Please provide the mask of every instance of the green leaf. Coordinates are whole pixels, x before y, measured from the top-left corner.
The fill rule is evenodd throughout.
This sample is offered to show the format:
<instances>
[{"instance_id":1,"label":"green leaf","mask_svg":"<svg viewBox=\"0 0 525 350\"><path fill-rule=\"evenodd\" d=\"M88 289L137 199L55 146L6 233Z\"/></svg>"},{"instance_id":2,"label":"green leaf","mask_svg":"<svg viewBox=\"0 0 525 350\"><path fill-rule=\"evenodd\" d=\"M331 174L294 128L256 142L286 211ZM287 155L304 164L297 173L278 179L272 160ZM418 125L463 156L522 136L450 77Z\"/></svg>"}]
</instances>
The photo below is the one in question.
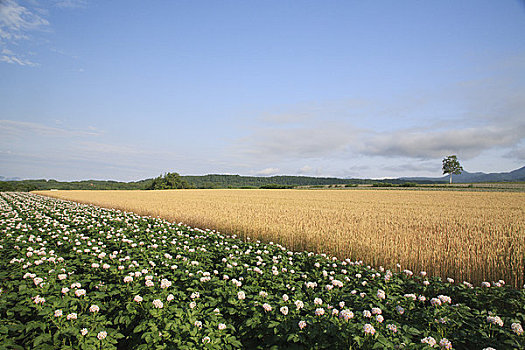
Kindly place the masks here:
<instances>
[{"instance_id":1,"label":"green leaf","mask_svg":"<svg viewBox=\"0 0 525 350\"><path fill-rule=\"evenodd\" d=\"M42 344L51 342L52 338L50 334L46 333L42 333L34 339L33 344L33 346L37 348L41 346Z\"/></svg>"},{"instance_id":2,"label":"green leaf","mask_svg":"<svg viewBox=\"0 0 525 350\"><path fill-rule=\"evenodd\" d=\"M415 336L417 336L421 334L421 333L422 332L417 329L413 327L409 327L406 331L408 334Z\"/></svg>"},{"instance_id":3,"label":"green leaf","mask_svg":"<svg viewBox=\"0 0 525 350\"><path fill-rule=\"evenodd\" d=\"M372 349L385 349L385 345L379 342L377 342L373 345Z\"/></svg>"},{"instance_id":4,"label":"green leaf","mask_svg":"<svg viewBox=\"0 0 525 350\"><path fill-rule=\"evenodd\" d=\"M279 326L280 324L280 322L274 321L270 321L268 325L268 328L274 328Z\"/></svg>"}]
</instances>

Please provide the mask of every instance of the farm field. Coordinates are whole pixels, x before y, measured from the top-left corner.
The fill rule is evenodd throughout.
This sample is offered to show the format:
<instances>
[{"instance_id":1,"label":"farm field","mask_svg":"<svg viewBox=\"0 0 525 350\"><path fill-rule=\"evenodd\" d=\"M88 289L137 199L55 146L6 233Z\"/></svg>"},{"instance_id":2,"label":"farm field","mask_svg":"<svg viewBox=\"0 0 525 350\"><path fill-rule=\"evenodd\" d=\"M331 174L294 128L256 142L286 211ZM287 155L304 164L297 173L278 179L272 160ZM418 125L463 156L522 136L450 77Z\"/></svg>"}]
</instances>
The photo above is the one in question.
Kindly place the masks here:
<instances>
[{"instance_id":1,"label":"farm field","mask_svg":"<svg viewBox=\"0 0 525 350\"><path fill-rule=\"evenodd\" d=\"M240 239L211 230L195 228L133 213L101 208L24 193L0 193L0 349L325 349L520 349L524 347L525 289L510 288L502 281L475 286L450 280L443 282L422 272L405 269L398 272L324 254L291 251L279 244Z\"/></svg>"},{"instance_id":2,"label":"farm field","mask_svg":"<svg viewBox=\"0 0 525 350\"><path fill-rule=\"evenodd\" d=\"M493 182L491 183L478 183L468 184L460 183L440 185L439 184L429 185L423 185L427 188L444 188L451 189L449 188L462 189L466 189L471 191L475 190L498 191L506 191L525 192L525 183L521 182L503 182L497 183Z\"/></svg>"},{"instance_id":3,"label":"farm field","mask_svg":"<svg viewBox=\"0 0 525 350\"><path fill-rule=\"evenodd\" d=\"M182 222L193 226L209 228L246 237L279 243L297 251L325 252L344 259L362 260L371 265L395 268L398 264L415 271L425 270L432 275L479 284L483 281L505 280L510 286L519 287L524 285L525 223L525 193L495 192L372 190L178 190L156 191L44 191L39 193L55 197L135 212L142 215L158 216L171 221Z\"/></svg>"}]
</instances>

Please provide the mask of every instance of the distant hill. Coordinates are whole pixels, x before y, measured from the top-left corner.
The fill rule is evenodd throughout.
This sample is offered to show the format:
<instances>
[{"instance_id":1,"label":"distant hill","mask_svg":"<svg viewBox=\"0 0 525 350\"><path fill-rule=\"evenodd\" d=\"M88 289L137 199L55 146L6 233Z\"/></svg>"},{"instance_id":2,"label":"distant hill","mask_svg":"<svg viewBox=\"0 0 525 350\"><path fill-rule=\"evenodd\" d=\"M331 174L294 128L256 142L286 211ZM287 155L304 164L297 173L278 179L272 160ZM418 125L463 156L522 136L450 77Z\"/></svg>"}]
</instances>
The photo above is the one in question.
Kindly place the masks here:
<instances>
[{"instance_id":1,"label":"distant hill","mask_svg":"<svg viewBox=\"0 0 525 350\"><path fill-rule=\"evenodd\" d=\"M329 178L298 176L279 176L263 177L232 175L210 174L211 175L193 176L181 176L182 179L190 183L192 188L287 188L301 186L313 186L346 185L351 186L359 184L369 184L386 182L400 184L404 181L394 179L382 180L360 179L351 179ZM155 179L149 179L133 182L104 181L96 180L90 180L67 182L63 182L52 180L41 179L39 180L0 181L0 191L24 191L57 189L62 190L142 190L150 188ZM421 181L428 183L428 181Z\"/></svg>"},{"instance_id":2,"label":"distant hill","mask_svg":"<svg viewBox=\"0 0 525 350\"><path fill-rule=\"evenodd\" d=\"M508 182L525 181L525 165L524 167L514 170L510 172L494 173L488 173L478 172L472 173L464 171L459 175L453 175L452 179L454 183L469 183L492 182ZM449 182L449 176L447 175L445 176L436 178L426 177L406 177L400 178L400 180L411 181L428 181Z\"/></svg>"},{"instance_id":3,"label":"distant hill","mask_svg":"<svg viewBox=\"0 0 525 350\"><path fill-rule=\"evenodd\" d=\"M211 175L193 176L180 176L189 182L193 183L196 188L244 188L248 187L258 188L269 185L290 186L313 186L357 184L373 183L373 180L361 179L349 179L318 177L296 176L277 176L265 177L249 176L231 175L209 174Z\"/></svg>"},{"instance_id":4,"label":"distant hill","mask_svg":"<svg viewBox=\"0 0 525 350\"><path fill-rule=\"evenodd\" d=\"M18 191L49 190L53 189L68 190L121 190L119 189L125 190L144 189L153 180L143 180L135 182L125 182L111 181L89 180L65 182L54 180L38 179L36 180L23 180L15 181L11 180L5 181L0 180L0 191Z\"/></svg>"}]
</instances>

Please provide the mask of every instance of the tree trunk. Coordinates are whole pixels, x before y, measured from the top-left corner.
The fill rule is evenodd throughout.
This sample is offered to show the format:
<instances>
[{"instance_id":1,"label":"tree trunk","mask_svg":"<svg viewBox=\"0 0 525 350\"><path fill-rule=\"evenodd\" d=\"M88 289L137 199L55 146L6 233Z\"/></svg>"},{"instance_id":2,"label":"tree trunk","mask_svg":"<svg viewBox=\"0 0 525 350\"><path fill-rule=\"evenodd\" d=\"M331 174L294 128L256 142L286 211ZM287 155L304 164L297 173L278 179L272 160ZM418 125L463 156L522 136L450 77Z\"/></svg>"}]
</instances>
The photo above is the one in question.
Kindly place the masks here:
<instances>
[{"instance_id":1,"label":"tree trunk","mask_svg":"<svg viewBox=\"0 0 525 350\"><path fill-rule=\"evenodd\" d=\"M450 178L449 183L452 184L452 173L450 173Z\"/></svg>"}]
</instances>

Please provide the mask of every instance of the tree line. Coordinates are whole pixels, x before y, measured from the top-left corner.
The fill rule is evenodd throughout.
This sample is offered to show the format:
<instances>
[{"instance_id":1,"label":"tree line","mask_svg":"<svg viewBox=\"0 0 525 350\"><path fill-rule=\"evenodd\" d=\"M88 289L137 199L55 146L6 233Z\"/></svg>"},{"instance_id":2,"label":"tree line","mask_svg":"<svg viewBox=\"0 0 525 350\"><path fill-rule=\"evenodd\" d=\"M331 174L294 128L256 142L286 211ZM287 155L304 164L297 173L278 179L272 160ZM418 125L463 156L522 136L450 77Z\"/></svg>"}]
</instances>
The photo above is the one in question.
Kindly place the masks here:
<instances>
[{"instance_id":1,"label":"tree line","mask_svg":"<svg viewBox=\"0 0 525 350\"><path fill-rule=\"evenodd\" d=\"M132 182L90 180L66 182L42 179L36 180L4 181L0 181L0 191L26 191L55 189L60 190L144 190L177 189L196 188L200 189L245 188L289 188L305 186L317 187L343 185L348 187L360 184L395 184L400 185L404 184L406 180L390 179L382 180L360 179L347 179L320 177L294 176L282 176L260 177L215 174L198 176L182 176L175 172L164 174L152 179L148 179ZM434 181L415 181L419 183L443 183Z\"/></svg>"}]
</instances>

